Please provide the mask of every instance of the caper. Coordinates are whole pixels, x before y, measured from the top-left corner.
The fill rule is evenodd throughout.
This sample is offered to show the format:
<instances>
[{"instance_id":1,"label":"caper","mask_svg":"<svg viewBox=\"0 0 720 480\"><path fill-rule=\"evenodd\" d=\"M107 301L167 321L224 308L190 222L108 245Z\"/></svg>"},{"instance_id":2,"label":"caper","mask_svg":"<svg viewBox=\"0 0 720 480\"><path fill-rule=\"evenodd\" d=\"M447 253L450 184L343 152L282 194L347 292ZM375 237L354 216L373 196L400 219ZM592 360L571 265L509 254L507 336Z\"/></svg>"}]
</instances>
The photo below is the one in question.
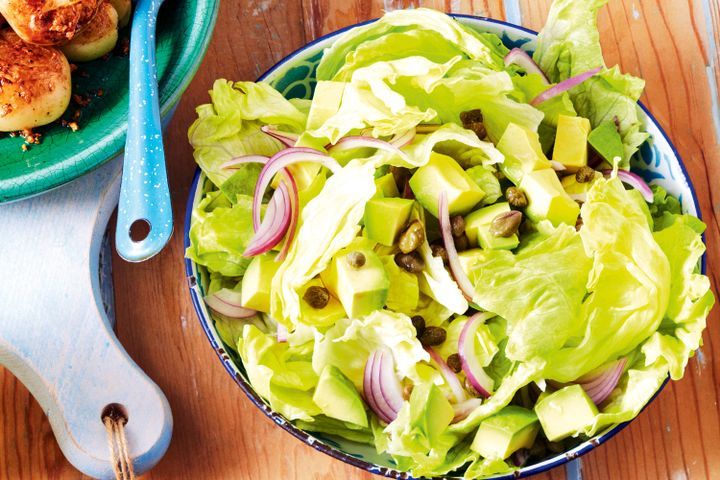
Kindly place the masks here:
<instances>
[{"instance_id":1,"label":"caper","mask_svg":"<svg viewBox=\"0 0 720 480\"><path fill-rule=\"evenodd\" d=\"M462 364L458 353L454 353L447 357L447 361L446 362L447 364L453 372L458 373L462 370Z\"/></svg>"},{"instance_id":2,"label":"caper","mask_svg":"<svg viewBox=\"0 0 720 480\"><path fill-rule=\"evenodd\" d=\"M528 206L528 202L527 198L525 194L520 188L516 187L509 187L506 191L505 195L507 200L511 207L518 208L524 208Z\"/></svg>"},{"instance_id":3,"label":"caper","mask_svg":"<svg viewBox=\"0 0 720 480\"><path fill-rule=\"evenodd\" d=\"M366 256L361 252L357 251L353 251L346 255L346 260L351 267L355 269L358 269L364 266L366 262Z\"/></svg>"},{"instance_id":4,"label":"caper","mask_svg":"<svg viewBox=\"0 0 720 480\"><path fill-rule=\"evenodd\" d=\"M421 256L417 252L405 253L402 252L395 255L394 259L396 264L408 272L413 273L417 273L421 272L425 268L425 264Z\"/></svg>"},{"instance_id":5,"label":"caper","mask_svg":"<svg viewBox=\"0 0 720 480\"><path fill-rule=\"evenodd\" d=\"M432 255L435 257L440 257L446 265L449 261L447 251L443 245L439 244L432 244L431 247Z\"/></svg>"},{"instance_id":6,"label":"caper","mask_svg":"<svg viewBox=\"0 0 720 480\"><path fill-rule=\"evenodd\" d=\"M453 236L454 240L455 247L458 252L467 250L469 247L469 240L467 236L468 235L463 234L462 235L455 237L454 238Z\"/></svg>"},{"instance_id":7,"label":"caper","mask_svg":"<svg viewBox=\"0 0 720 480\"><path fill-rule=\"evenodd\" d=\"M509 237L515 234L518 230L518 228L522 220L522 213L518 211L514 210L500 214L494 218L491 224L490 229L491 234L497 237Z\"/></svg>"},{"instance_id":8,"label":"caper","mask_svg":"<svg viewBox=\"0 0 720 480\"><path fill-rule=\"evenodd\" d=\"M575 226L576 231L580 231L583 225L583 221L582 217L579 216L577 219Z\"/></svg>"},{"instance_id":9,"label":"caper","mask_svg":"<svg viewBox=\"0 0 720 480\"><path fill-rule=\"evenodd\" d=\"M425 241L425 235L424 228L421 222L415 219L400 236L398 241L398 245L401 251L406 254L415 251Z\"/></svg>"},{"instance_id":10,"label":"caper","mask_svg":"<svg viewBox=\"0 0 720 480\"><path fill-rule=\"evenodd\" d=\"M450 221L452 234L454 237L458 237L464 234L466 226L465 221L463 217L459 215L454 215L456 216L451 217Z\"/></svg>"},{"instance_id":11,"label":"caper","mask_svg":"<svg viewBox=\"0 0 720 480\"><path fill-rule=\"evenodd\" d=\"M576 172L575 176L577 183L585 183L589 182L594 179L595 175L595 170L588 166L583 166Z\"/></svg>"},{"instance_id":12,"label":"caper","mask_svg":"<svg viewBox=\"0 0 720 480\"><path fill-rule=\"evenodd\" d=\"M416 336L420 335L424 332L425 328L425 321L423 317L419 315L416 315L412 317L411 316L411 320L412 324L416 331Z\"/></svg>"},{"instance_id":13,"label":"caper","mask_svg":"<svg viewBox=\"0 0 720 480\"><path fill-rule=\"evenodd\" d=\"M481 111L476 109L460 113L460 118L463 125L463 128L471 130L481 139L486 136L486 129L483 122L483 116Z\"/></svg>"},{"instance_id":14,"label":"caper","mask_svg":"<svg viewBox=\"0 0 720 480\"><path fill-rule=\"evenodd\" d=\"M435 346L440 344L444 342L447 335L445 329L440 327L430 326L431 327L426 327L422 334L418 337L420 341L423 346Z\"/></svg>"},{"instance_id":15,"label":"caper","mask_svg":"<svg viewBox=\"0 0 720 480\"><path fill-rule=\"evenodd\" d=\"M321 309L327 306L330 298L329 292L326 288L318 286L311 286L304 292L303 298L312 308L317 309Z\"/></svg>"}]
</instances>

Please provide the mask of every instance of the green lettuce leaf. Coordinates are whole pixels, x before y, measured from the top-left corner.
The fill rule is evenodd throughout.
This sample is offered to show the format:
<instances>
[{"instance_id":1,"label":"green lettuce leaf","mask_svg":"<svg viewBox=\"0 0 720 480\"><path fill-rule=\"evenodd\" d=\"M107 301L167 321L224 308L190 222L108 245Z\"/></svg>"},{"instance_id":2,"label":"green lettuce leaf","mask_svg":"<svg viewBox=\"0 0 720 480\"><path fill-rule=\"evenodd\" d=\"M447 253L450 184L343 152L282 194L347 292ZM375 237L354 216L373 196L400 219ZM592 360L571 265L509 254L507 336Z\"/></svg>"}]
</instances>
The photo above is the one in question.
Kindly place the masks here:
<instances>
[{"instance_id":1,"label":"green lettuce leaf","mask_svg":"<svg viewBox=\"0 0 720 480\"><path fill-rule=\"evenodd\" d=\"M294 241L272 282L271 291L271 316L291 329L300 321L300 302L298 290L310 280L326 268L334 254L346 246L356 237L360 230L359 223L363 216L366 202L375 194L374 169L372 164L353 161L329 178L320 193L307 203L302 211L301 222Z\"/></svg>"},{"instance_id":2,"label":"green lettuce leaf","mask_svg":"<svg viewBox=\"0 0 720 480\"><path fill-rule=\"evenodd\" d=\"M586 251L593 255L593 265L587 284L588 295L582 306L579 325L584 329L573 343L549 356L546 374L548 378L563 382L571 381L608 361L630 352L657 330L667 308L670 294L671 272L667 257L653 237L645 212L632 200L618 178L600 179L594 182L581 209L583 226L580 232Z\"/></svg>"},{"instance_id":3,"label":"green lettuce leaf","mask_svg":"<svg viewBox=\"0 0 720 480\"><path fill-rule=\"evenodd\" d=\"M558 82L604 65L597 26L597 12L609 0L555 0L552 5L547 21L538 38L538 46L533 58L552 81ZM644 88L644 80L622 74L616 66L610 69L605 69L599 74L570 91L571 97L579 115L589 119L595 128L604 122L617 119L625 148L625 155L619 167L629 169L629 159L648 138L641 121L637 102Z\"/></svg>"},{"instance_id":4,"label":"green lettuce leaf","mask_svg":"<svg viewBox=\"0 0 720 480\"><path fill-rule=\"evenodd\" d=\"M513 360L529 360L561 348L575 332L582 302L586 292L585 286L592 263L586 255L580 236L573 227L562 225L556 229L543 225L550 232L536 234L518 249L516 254L503 250L490 250L470 268L469 276L476 286L475 303L483 309L497 314L507 320L509 339L506 348L506 356Z\"/></svg>"},{"instance_id":5,"label":"green lettuce leaf","mask_svg":"<svg viewBox=\"0 0 720 480\"><path fill-rule=\"evenodd\" d=\"M317 79L322 80L332 80L346 63L354 64L361 63L369 54L371 59L388 55L392 59L392 52L399 48L401 52L408 52L409 45L402 39L379 40L392 34L410 31L417 32L434 32L444 39L441 44L425 40L424 46L433 45L431 50L444 51L458 50L468 58L478 61L487 66L500 70L503 66L502 61L507 49L492 36L479 34L439 11L425 8L408 10L398 10L387 13L378 21L352 29L342 35L325 51L317 71ZM428 48L422 48L422 54L427 55ZM362 48L366 42L371 45ZM351 55L355 51L360 52L356 55ZM410 55L402 55L402 59ZM352 70L352 66L344 71Z\"/></svg>"},{"instance_id":6,"label":"green lettuce leaf","mask_svg":"<svg viewBox=\"0 0 720 480\"><path fill-rule=\"evenodd\" d=\"M313 366L318 373L327 365L334 365L362 391L364 366L370 354L379 348L385 347L392 351L397 372L402 377L418 378L416 364L421 361L429 361L429 357L416 337L416 332L408 315L387 310L378 310L360 319L341 319L324 334L316 336L312 361Z\"/></svg>"},{"instance_id":7,"label":"green lettuce leaf","mask_svg":"<svg viewBox=\"0 0 720 480\"><path fill-rule=\"evenodd\" d=\"M480 165L467 169L466 172L485 194L480 205L490 205L496 202L503 194L500 183L495 174L495 168Z\"/></svg>"},{"instance_id":8,"label":"green lettuce leaf","mask_svg":"<svg viewBox=\"0 0 720 480\"><path fill-rule=\"evenodd\" d=\"M355 442L368 444L372 445L374 439L373 434L370 428L363 427L322 415L318 415L310 422L302 420L297 420L294 422L295 426L303 430L311 432L318 432L338 436Z\"/></svg>"},{"instance_id":9,"label":"green lettuce leaf","mask_svg":"<svg viewBox=\"0 0 720 480\"><path fill-rule=\"evenodd\" d=\"M393 158L392 163L409 168L424 166L429 160L431 153L435 151L452 157L464 168L469 168L480 165L489 166L503 162L504 156L491 143L480 140L473 131L465 129L454 123L448 123L439 128L435 132L418 138L409 146L405 150L410 161L403 162L397 157Z\"/></svg>"},{"instance_id":10,"label":"green lettuce leaf","mask_svg":"<svg viewBox=\"0 0 720 480\"><path fill-rule=\"evenodd\" d=\"M206 266L211 272L217 272L230 277L238 277L244 273L251 259L243 257L243 253L254 234L252 223L252 197L241 195L236 196L236 202L233 206L218 190L207 194L192 212L191 225L189 234L190 244L186 251L186 256L200 265Z\"/></svg>"},{"instance_id":11,"label":"green lettuce leaf","mask_svg":"<svg viewBox=\"0 0 720 480\"><path fill-rule=\"evenodd\" d=\"M271 156L282 148L281 144L260 130L262 124L275 124L294 132L301 132L305 127L307 113L300 110L269 85L264 83L244 82L232 82L225 80L216 80L210 93L212 103L199 106L197 110L198 118L191 126L188 133L189 140L194 149L194 158L202 170L218 188L233 175L234 171L219 168L221 164L235 157L253 154Z\"/></svg>"},{"instance_id":12,"label":"green lettuce leaf","mask_svg":"<svg viewBox=\"0 0 720 480\"><path fill-rule=\"evenodd\" d=\"M287 343L278 343L272 334L266 334L253 325L245 325L237 349L241 357L250 382L257 393L267 400L272 408L291 420L303 420L311 423L314 417L322 413L312 399L312 391L317 384L318 378L313 369L309 358L297 357L293 348L289 347Z\"/></svg>"}]
</instances>

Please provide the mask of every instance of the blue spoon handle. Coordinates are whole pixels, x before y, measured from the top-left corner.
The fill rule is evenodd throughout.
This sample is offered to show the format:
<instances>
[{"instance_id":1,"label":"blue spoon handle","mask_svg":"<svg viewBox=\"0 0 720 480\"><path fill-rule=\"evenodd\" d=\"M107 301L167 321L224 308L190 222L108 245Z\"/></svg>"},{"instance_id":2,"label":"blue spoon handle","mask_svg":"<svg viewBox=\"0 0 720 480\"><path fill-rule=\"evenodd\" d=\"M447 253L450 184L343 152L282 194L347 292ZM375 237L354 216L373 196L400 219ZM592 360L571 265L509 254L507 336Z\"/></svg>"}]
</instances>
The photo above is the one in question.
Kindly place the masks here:
<instances>
[{"instance_id":1,"label":"blue spoon handle","mask_svg":"<svg viewBox=\"0 0 720 480\"><path fill-rule=\"evenodd\" d=\"M116 234L116 248L120 256L128 261L139 262L148 259L161 251L171 236L173 228L172 209L166 171L162 134L155 54L156 19L161 0L140 0L136 5L132 26L130 51L129 116ZM132 226L137 222L146 222L149 231L144 239L131 239L131 230L143 230Z\"/></svg>"}]
</instances>

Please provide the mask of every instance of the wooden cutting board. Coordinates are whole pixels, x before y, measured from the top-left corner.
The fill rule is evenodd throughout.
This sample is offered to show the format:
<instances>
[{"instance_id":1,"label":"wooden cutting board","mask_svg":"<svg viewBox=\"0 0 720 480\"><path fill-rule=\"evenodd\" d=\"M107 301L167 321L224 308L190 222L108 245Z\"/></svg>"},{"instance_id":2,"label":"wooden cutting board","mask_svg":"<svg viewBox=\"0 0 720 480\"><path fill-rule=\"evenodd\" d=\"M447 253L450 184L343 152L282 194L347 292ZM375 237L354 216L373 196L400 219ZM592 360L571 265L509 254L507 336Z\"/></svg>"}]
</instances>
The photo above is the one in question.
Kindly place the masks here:
<instances>
[{"instance_id":1,"label":"wooden cutting board","mask_svg":"<svg viewBox=\"0 0 720 480\"><path fill-rule=\"evenodd\" d=\"M142 473L154 466L167 450L172 432L172 418L167 400L159 388L130 358L113 332L112 320L106 313L107 296L103 297L103 284L108 291L110 276L101 274L99 259L108 220L118 201L121 159L115 159L88 175L48 194L26 201L0 206L0 362L22 381L41 405L49 420L58 443L65 457L81 472L96 478L114 478L106 431L100 415L108 404L121 404L127 412L128 422L125 428L131 458L135 459L136 473Z\"/></svg>"}]
</instances>

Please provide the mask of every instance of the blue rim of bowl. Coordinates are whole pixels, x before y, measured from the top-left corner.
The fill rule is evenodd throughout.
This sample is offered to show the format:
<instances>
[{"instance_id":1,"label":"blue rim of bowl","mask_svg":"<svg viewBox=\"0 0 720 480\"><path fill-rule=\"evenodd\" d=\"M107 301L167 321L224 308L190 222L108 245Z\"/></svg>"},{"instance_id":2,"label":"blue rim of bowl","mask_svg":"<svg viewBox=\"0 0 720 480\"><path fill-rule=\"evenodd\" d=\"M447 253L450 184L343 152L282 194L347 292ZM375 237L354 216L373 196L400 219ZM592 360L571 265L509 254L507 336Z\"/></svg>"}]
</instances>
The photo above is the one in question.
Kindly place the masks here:
<instances>
[{"instance_id":1,"label":"blue rim of bowl","mask_svg":"<svg viewBox=\"0 0 720 480\"><path fill-rule=\"evenodd\" d=\"M185 258L186 279L194 308L202 328L219 359L229 374L252 402L271 420L293 436L313 448L334 458L374 474L405 480L414 478L409 473L378 465L357 458L338 450L307 432L296 427L279 413L273 411L238 372L234 363L226 353L223 345L218 343L213 335L212 320L204 315L201 305L203 300L195 289L196 279L191 259ZM626 427L652 403L669 381L669 376L633 420L618 424L567 451L511 473L489 477L488 480L512 480L542 473L565 464L582 456L611 439ZM698 219L703 219L695 189L685 165L679 153L662 126L642 102L638 102L645 115L655 124L676 158L690 190ZM293 52L278 62L259 77L257 81L262 81L287 62L319 43L353 28L377 21L376 18L349 26L319 37ZM186 207L184 231L184 248L191 246L189 237L192 209L202 171L198 168L195 173L190 190ZM485 21L536 36L538 32L527 28L492 18L462 14L450 14L454 18ZM705 252L701 258L701 272L706 274L707 256ZM705 234L701 237L705 244Z\"/></svg>"}]
</instances>

